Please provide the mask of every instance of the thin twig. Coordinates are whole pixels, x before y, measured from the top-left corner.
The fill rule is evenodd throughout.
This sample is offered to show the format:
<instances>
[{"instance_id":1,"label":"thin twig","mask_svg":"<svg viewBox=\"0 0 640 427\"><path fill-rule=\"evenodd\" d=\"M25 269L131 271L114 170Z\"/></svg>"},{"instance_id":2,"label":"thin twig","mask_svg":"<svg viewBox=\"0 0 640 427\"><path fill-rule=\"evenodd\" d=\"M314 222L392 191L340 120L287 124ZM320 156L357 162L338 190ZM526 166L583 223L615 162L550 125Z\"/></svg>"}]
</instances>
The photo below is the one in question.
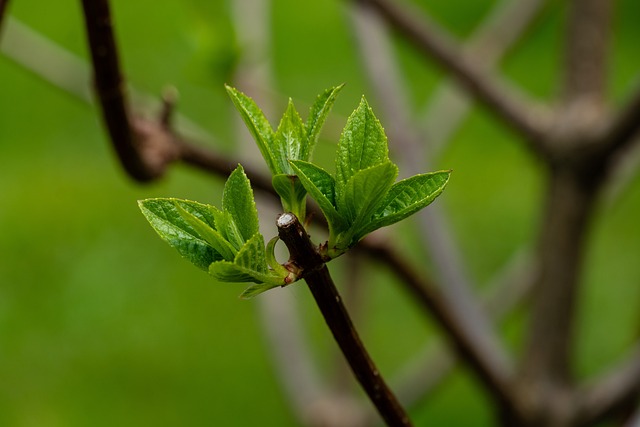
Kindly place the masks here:
<instances>
[{"instance_id":1,"label":"thin twig","mask_svg":"<svg viewBox=\"0 0 640 427\"><path fill-rule=\"evenodd\" d=\"M495 6L474 32L468 42L464 44L463 48L467 55L473 58L474 63L480 64L487 69L492 69L513 46L518 43L540 15L546 0L503 0ZM448 79L441 84L436 89L425 110L420 125L433 157L439 153L466 115L471 105L470 97L458 86Z\"/></svg>"},{"instance_id":2,"label":"thin twig","mask_svg":"<svg viewBox=\"0 0 640 427\"><path fill-rule=\"evenodd\" d=\"M293 214L285 213L280 216L277 222L279 237L286 244L290 254L290 263L300 270L325 320L357 379L382 417L389 426L408 426L412 425L406 413L386 384L379 371L368 354L359 337L344 306L327 268L321 257L312 244L303 226Z\"/></svg>"},{"instance_id":3,"label":"thin twig","mask_svg":"<svg viewBox=\"0 0 640 427\"><path fill-rule=\"evenodd\" d=\"M429 168L424 148L419 135L410 121L410 110L405 88L400 79L388 38L385 33L382 20L367 3L356 3L352 14L354 25L364 61L373 87L378 95L393 144L391 148L401 160L402 168L409 175L418 174ZM434 272L439 282L447 285L442 288L443 296L461 321L467 324L466 328L476 337L476 343L483 346L486 352L493 354L492 359L499 360L502 365L509 366L511 362L483 312L479 308L475 297L470 291L475 287L468 278L467 270L458 249L441 204L436 204L418 214L417 218L425 246L435 266Z\"/></svg>"},{"instance_id":4,"label":"thin twig","mask_svg":"<svg viewBox=\"0 0 640 427\"><path fill-rule=\"evenodd\" d=\"M83 0L82 3L93 68L95 89L101 105L102 115L117 155L126 172L134 179L141 182L150 181L162 175L166 167L176 156L165 138L155 138L163 134L148 122L142 121L134 122L130 114L124 81L122 76L108 0Z\"/></svg>"},{"instance_id":5,"label":"thin twig","mask_svg":"<svg viewBox=\"0 0 640 427\"><path fill-rule=\"evenodd\" d=\"M489 314L494 322L500 321L526 300L530 295L538 276L537 269L530 253L527 251L518 253L508 261L500 273L493 279L488 292L482 300L484 311ZM418 400L424 400L451 372L458 362L454 355L440 343L428 343L423 352L408 363L397 378L393 380L391 384L396 384L397 395L406 406L414 406Z\"/></svg>"},{"instance_id":6,"label":"thin twig","mask_svg":"<svg viewBox=\"0 0 640 427\"><path fill-rule=\"evenodd\" d=\"M636 403L640 397L640 342L629 353L625 359L617 364L608 372L602 375L580 390L579 395L579 426L585 426L597 424L630 404Z\"/></svg>"},{"instance_id":7,"label":"thin twig","mask_svg":"<svg viewBox=\"0 0 640 427\"><path fill-rule=\"evenodd\" d=\"M3 25L6 12L8 3L9 3L9 0L0 0L0 34L2 33Z\"/></svg>"},{"instance_id":8,"label":"thin twig","mask_svg":"<svg viewBox=\"0 0 640 427\"><path fill-rule=\"evenodd\" d=\"M506 407L512 410L516 410L517 404L514 400L515 394L511 384L512 373L509 366L502 364L502 359L495 359L493 352L487 351L486 347L471 333L466 323L461 323L459 317L437 289L424 275L419 274L394 250L387 245L381 244L369 244L366 239L359 245L366 249L367 253L376 259L385 262L400 279L408 292L414 297L415 301L426 308L432 315L435 320L445 332L446 339L450 342L462 360L466 362L478 378L491 393L491 395L501 407Z\"/></svg>"},{"instance_id":9,"label":"thin twig","mask_svg":"<svg viewBox=\"0 0 640 427\"><path fill-rule=\"evenodd\" d=\"M368 3L375 7L388 22L420 51L426 56L434 59L448 71L475 97L489 107L509 125L517 129L525 136L530 148L539 153L545 153L547 148L542 145L543 137L547 130L549 117L539 108L522 96L516 94L514 87L507 87L503 81L481 68L477 68L464 54L460 47L448 36L444 30L425 17L423 13L406 4L401 6L388 0L353 0Z\"/></svg>"}]
</instances>

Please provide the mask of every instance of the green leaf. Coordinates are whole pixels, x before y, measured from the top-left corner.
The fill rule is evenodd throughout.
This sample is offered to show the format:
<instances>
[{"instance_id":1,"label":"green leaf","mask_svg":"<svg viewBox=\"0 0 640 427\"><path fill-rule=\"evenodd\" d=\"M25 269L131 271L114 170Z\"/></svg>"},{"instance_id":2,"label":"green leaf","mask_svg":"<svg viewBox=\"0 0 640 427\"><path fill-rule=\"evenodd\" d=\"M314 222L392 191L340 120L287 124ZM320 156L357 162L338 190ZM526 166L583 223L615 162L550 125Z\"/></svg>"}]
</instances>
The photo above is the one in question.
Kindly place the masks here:
<instances>
[{"instance_id":1,"label":"green leaf","mask_svg":"<svg viewBox=\"0 0 640 427\"><path fill-rule=\"evenodd\" d=\"M371 223L367 225L367 233L384 226L390 225L408 217L430 204L435 198L441 194L447 184L450 177L451 171L439 171L435 172L422 174L403 180L393 185L384 200L380 205L374 215Z\"/></svg>"},{"instance_id":2,"label":"green leaf","mask_svg":"<svg viewBox=\"0 0 640 427\"><path fill-rule=\"evenodd\" d=\"M272 270L273 274L280 276L283 278L287 278L290 274L289 270L288 270L282 265L277 261L275 254L275 247L280 237L276 236L268 242L265 252L266 258L267 263Z\"/></svg>"},{"instance_id":3,"label":"green leaf","mask_svg":"<svg viewBox=\"0 0 640 427\"><path fill-rule=\"evenodd\" d=\"M299 218L304 221L306 206L306 196L307 192L299 178L295 175L278 174L273 176L272 181L273 188L281 198L283 207L285 211L294 213Z\"/></svg>"},{"instance_id":4,"label":"green leaf","mask_svg":"<svg viewBox=\"0 0 640 427\"><path fill-rule=\"evenodd\" d=\"M339 197L350 178L359 171L386 162L388 158L388 147L386 135L380 123L363 97L359 106L349 118L339 141L336 162L336 193Z\"/></svg>"},{"instance_id":5,"label":"green leaf","mask_svg":"<svg viewBox=\"0 0 640 427\"><path fill-rule=\"evenodd\" d=\"M289 99L288 107L282 117L274 137L274 143L272 151L277 163L280 173L288 174L292 174L291 168L287 160L309 160L304 155L307 140L306 130L303 122L295 108L291 99Z\"/></svg>"},{"instance_id":6,"label":"green leaf","mask_svg":"<svg viewBox=\"0 0 640 427\"><path fill-rule=\"evenodd\" d=\"M231 173L226 182L224 187L222 205L223 211L229 212L243 239L243 241L247 241L259 231L258 215L250 183L244 172L242 166L238 164L238 167Z\"/></svg>"},{"instance_id":7,"label":"green leaf","mask_svg":"<svg viewBox=\"0 0 640 427\"><path fill-rule=\"evenodd\" d=\"M282 173L283 171L279 170L276 158L270 147L273 146L274 133L272 128L261 109L255 103L252 99L231 86L225 85L227 91L236 108L240 113L243 120L254 138L263 157L268 167L273 174Z\"/></svg>"},{"instance_id":8,"label":"green leaf","mask_svg":"<svg viewBox=\"0 0 640 427\"><path fill-rule=\"evenodd\" d=\"M249 271L253 271L258 275L262 275L268 273L268 266L266 260L264 238L259 232L250 238L236 255L233 263Z\"/></svg>"},{"instance_id":9,"label":"green leaf","mask_svg":"<svg viewBox=\"0 0 640 427\"><path fill-rule=\"evenodd\" d=\"M245 241L234 221L234 220L229 212L221 211L213 207L212 208L215 219L215 227L222 237L232 245L237 253L244 244Z\"/></svg>"},{"instance_id":10,"label":"green leaf","mask_svg":"<svg viewBox=\"0 0 640 427\"><path fill-rule=\"evenodd\" d=\"M300 157L303 160L309 160L317 142L322 128L327 117L333 106L338 94L345 84L343 84L336 87L329 88L319 95L310 109L309 116L306 123L307 137L307 144L303 147L303 151Z\"/></svg>"},{"instance_id":11,"label":"green leaf","mask_svg":"<svg viewBox=\"0 0 640 427\"><path fill-rule=\"evenodd\" d=\"M394 183L398 173L398 167L388 160L387 162L362 170L353 175L345 187L343 195L339 199L338 210L350 223L349 232L343 236L344 242L337 242L337 245L349 247L353 245L365 235L359 232L368 222Z\"/></svg>"},{"instance_id":12,"label":"green leaf","mask_svg":"<svg viewBox=\"0 0 640 427\"><path fill-rule=\"evenodd\" d=\"M257 232L252 238L248 240L238 253L233 262L225 261L220 261L212 263L209 267L209 273L220 280L227 282L244 282L267 283L273 284L276 286L284 284L284 277L280 277L277 273L270 270L267 265L263 236Z\"/></svg>"},{"instance_id":13,"label":"green leaf","mask_svg":"<svg viewBox=\"0 0 640 427\"><path fill-rule=\"evenodd\" d=\"M256 284L246 288L240 296L241 299L251 299L257 295L281 285L277 284L269 283L264 283L260 284Z\"/></svg>"},{"instance_id":14,"label":"green leaf","mask_svg":"<svg viewBox=\"0 0 640 427\"><path fill-rule=\"evenodd\" d=\"M223 259L222 255L211 247L209 243L184 219L177 207L176 202L186 211L196 216L200 215L201 220L210 226L214 226L213 216L209 214L209 206L194 202L169 198L140 200L138 204L143 214L160 237L177 250L185 258L200 268L206 270L211 263Z\"/></svg>"},{"instance_id":15,"label":"green leaf","mask_svg":"<svg viewBox=\"0 0 640 427\"><path fill-rule=\"evenodd\" d=\"M230 243L213 228L197 217L182 207L176 201L175 205L183 219L196 231L200 238L204 239L214 249L226 260L233 260L237 251Z\"/></svg>"},{"instance_id":16,"label":"green leaf","mask_svg":"<svg viewBox=\"0 0 640 427\"><path fill-rule=\"evenodd\" d=\"M345 219L337 211L335 205L335 180L330 174L319 167L311 163L303 161L290 161L291 165L305 188L318 204L327 220L331 234L340 232L345 227L346 223Z\"/></svg>"},{"instance_id":17,"label":"green leaf","mask_svg":"<svg viewBox=\"0 0 640 427\"><path fill-rule=\"evenodd\" d=\"M210 275L223 282L234 282L238 283L247 282L257 282L252 271L248 271L232 262L226 261L218 261L211 264L208 269Z\"/></svg>"}]
</instances>

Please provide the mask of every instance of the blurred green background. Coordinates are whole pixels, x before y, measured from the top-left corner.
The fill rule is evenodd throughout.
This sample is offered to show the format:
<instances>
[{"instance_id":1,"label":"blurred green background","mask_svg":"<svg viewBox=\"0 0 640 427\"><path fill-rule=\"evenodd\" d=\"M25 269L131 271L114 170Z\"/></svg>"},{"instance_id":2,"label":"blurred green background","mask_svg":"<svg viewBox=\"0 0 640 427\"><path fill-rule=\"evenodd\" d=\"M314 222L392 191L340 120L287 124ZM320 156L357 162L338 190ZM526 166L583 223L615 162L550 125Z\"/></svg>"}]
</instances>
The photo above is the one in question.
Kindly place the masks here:
<instances>
[{"instance_id":1,"label":"blurred green background","mask_svg":"<svg viewBox=\"0 0 640 427\"><path fill-rule=\"evenodd\" d=\"M141 187L127 180L115 159L94 109L0 54L0 400L0 426L296 426L273 369L260 328L256 300L241 301L237 297L244 287L220 284L182 260L146 224L135 203L139 198L172 196L219 204L222 181L179 165L160 182ZM123 64L133 86L157 95L167 83L180 90L179 111L217 137L218 149L232 152L234 110L223 89L241 52L227 2L189 1L115 0L112 4ZM485 284L516 249L528 243L535 234L544 187L544 172L511 132L480 107L474 110L433 168L454 168L454 177L439 203L445 206L473 278ZM589 375L614 361L637 335L640 324L640 180L636 174L614 200L600 206L588 249L576 364L581 375ZM323 88L346 82L325 137L336 140L344 121L362 94L370 95L342 1L308 2L273 0L272 9L274 93L278 112L289 95L305 109ZM392 374L436 331L385 270L373 266L365 270L369 298L362 310L361 332L383 372ZM561 71L564 7L554 1L501 69L504 74L537 97L553 98ZM492 414L474 380L462 370L443 385L435 397L412 411L416 424L475 426L492 425ZM78 1L12 0L10 14L78 56L88 57ZM640 4L631 0L617 1L610 71L610 93L615 105L624 100L638 75L637 42L640 38ZM416 56L410 47L399 42L398 50L416 110L420 110L444 76L433 64ZM495 2L451 0L424 6L456 36L465 37ZM291 292L301 306L320 365L330 364L334 347L303 285L273 292ZM516 312L502 331L517 355L520 331L526 316ZM393 229L402 246L416 246L407 223ZM330 165L333 143L323 140L318 153ZM347 261L340 258L331 267L340 283Z\"/></svg>"}]
</instances>

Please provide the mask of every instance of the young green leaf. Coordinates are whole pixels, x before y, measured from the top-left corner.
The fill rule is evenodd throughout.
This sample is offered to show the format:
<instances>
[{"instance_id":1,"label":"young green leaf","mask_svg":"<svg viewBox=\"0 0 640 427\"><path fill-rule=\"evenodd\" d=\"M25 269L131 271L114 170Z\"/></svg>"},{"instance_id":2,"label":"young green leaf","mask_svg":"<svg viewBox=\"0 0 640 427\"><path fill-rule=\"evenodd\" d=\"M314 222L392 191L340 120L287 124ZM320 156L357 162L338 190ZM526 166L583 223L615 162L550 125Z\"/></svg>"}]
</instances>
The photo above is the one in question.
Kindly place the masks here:
<instances>
[{"instance_id":1,"label":"young green leaf","mask_svg":"<svg viewBox=\"0 0 640 427\"><path fill-rule=\"evenodd\" d=\"M247 241L259 231L258 216L253 194L250 183L241 165L237 165L239 166L231 173L226 182L224 187L222 205L223 211L229 212L242 236L244 241Z\"/></svg>"},{"instance_id":2,"label":"young green leaf","mask_svg":"<svg viewBox=\"0 0 640 427\"><path fill-rule=\"evenodd\" d=\"M451 171L440 171L417 175L399 182L393 185L383 201L379 206L371 221L367 226L365 231L368 233L381 227L390 225L404 219L430 204L435 198L441 194L448 182Z\"/></svg>"},{"instance_id":3,"label":"young green leaf","mask_svg":"<svg viewBox=\"0 0 640 427\"><path fill-rule=\"evenodd\" d=\"M213 248L183 217L176 206L177 202L186 211L192 214L199 213L207 225L214 226L213 217L208 215L210 211L208 206L199 203L182 200L165 198L167 199L148 199L137 202L143 214L160 237L177 250L185 258L201 269L206 270L212 262L223 259L222 255Z\"/></svg>"},{"instance_id":4,"label":"young green leaf","mask_svg":"<svg viewBox=\"0 0 640 427\"><path fill-rule=\"evenodd\" d=\"M302 184L311 196L315 199L326 218L328 222L331 234L338 233L343 230L346 225L345 219L336 209L335 202L336 198L335 191L335 180L330 174L319 167L308 162L302 161L291 161L292 168L294 169Z\"/></svg>"},{"instance_id":5,"label":"young green leaf","mask_svg":"<svg viewBox=\"0 0 640 427\"><path fill-rule=\"evenodd\" d=\"M266 275L268 271L267 261L266 260L264 238L260 233L257 233L249 239L237 254L233 263L247 270L253 271L258 275Z\"/></svg>"},{"instance_id":6,"label":"young green leaf","mask_svg":"<svg viewBox=\"0 0 640 427\"><path fill-rule=\"evenodd\" d=\"M213 228L197 217L182 207L181 207L179 203L175 203L176 208L185 221L196 231L200 238L204 239L216 251L226 260L233 260L237 251L234 247Z\"/></svg>"},{"instance_id":7,"label":"young green leaf","mask_svg":"<svg viewBox=\"0 0 640 427\"><path fill-rule=\"evenodd\" d=\"M211 207L215 218L215 227L222 237L232 245L237 253L244 244L245 241L233 218L229 212L219 210L214 207Z\"/></svg>"},{"instance_id":8,"label":"young green leaf","mask_svg":"<svg viewBox=\"0 0 640 427\"><path fill-rule=\"evenodd\" d=\"M388 160L387 162L360 171L351 177L344 190L342 197L340 197L338 205L338 211L347 218L350 224L350 232L344 236L346 247L353 245L365 235L360 233L361 229L368 223L371 217L394 183L398 173L398 167Z\"/></svg>"},{"instance_id":9,"label":"young green leaf","mask_svg":"<svg viewBox=\"0 0 640 427\"><path fill-rule=\"evenodd\" d=\"M250 299L264 292L279 286L282 284L266 283L261 283L259 284L255 284L246 288L240 296L241 299Z\"/></svg>"},{"instance_id":10,"label":"young green leaf","mask_svg":"<svg viewBox=\"0 0 640 427\"><path fill-rule=\"evenodd\" d=\"M336 162L336 194L340 196L349 179L359 171L383 163L388 160L388 149L387 138L381 125L363 96L359 106L348 119L340 139L338 146Z\"/></svg>"},{"instance_id":11,"label":"young green leaf","mask_svg":"<svg viewBox=\"0 0 640 427\"><path fill-rule=\"evenodd\" d=\"M220 280L227 282L245 282L268 283L279 285L284 284L284 277L281 277L268 269L265 252L264 240L261 234L258 233L249 239L237 254L233 262L223 261L214 262L209 267L209 273Z\"/></svg>"},{"instance_id":12,"label":"young green leaf","mask_svg":"<svg viewBox=\"0 0 640 427\"><path fill-rule=\"evenodd\" d=\"M241 115L250 132L254 138L263 157L268 167L273 174L284 173L278 167L278 163L274 154L271 149L273 145L274 133L272 128L261 109L255 103L252 99L231 86L224 85L232 101Z\"/></svg>"},{"instance_id":13,"label":"young green leaf","mask_svg":"<svg viewBox=\"0 0 640 427\"><path fill-rule=\"evenodd\" d=\"M208 269L210 275L223 282L233 282L237 283L254 282L256 281L253 271L245 269L232 262L226 261L218 261L211 264Z\"/></svg>"},{"instance_id":14,"label":"young green leaf","mask_svg":"<svg viewBox=\"0 0 640 427\"><path fill-rule=\"evenodd\" d=\"M280 173L292 174L291 168L287 160L298 160L296 159L309 160L303 154L308 151L306 130L303 122L295 108L291 99L289 99L288 107L282 117L274 137L274 142L272 152L276 160Z\"/></svg>"},{"instance_id":15,"label":"young green leaf","mask_svg":"<svg viewBox=\"0 0 640 427\"><path fill-rule=\"evenodd\" d=\"M282 204L285 211L294 213L298 218L305 219L306 202L306 190L300 181L299 177L295 175L280 174L272 176L272 186L281 198Z\"/></svg>"},{"instance_id":16,"label":"young green leaf","mask_svg":"<svg viewBox=\"0 0 640 427\"><path fill-rule=\"evenodd\" d=\"M306 125L308 143L303 147L303 151L300 157L303 160L309 160L319 137L323 125L336 99L338 94L345 84L330 88L319 95L310 110Z\"/></svg>"}]
</instances>

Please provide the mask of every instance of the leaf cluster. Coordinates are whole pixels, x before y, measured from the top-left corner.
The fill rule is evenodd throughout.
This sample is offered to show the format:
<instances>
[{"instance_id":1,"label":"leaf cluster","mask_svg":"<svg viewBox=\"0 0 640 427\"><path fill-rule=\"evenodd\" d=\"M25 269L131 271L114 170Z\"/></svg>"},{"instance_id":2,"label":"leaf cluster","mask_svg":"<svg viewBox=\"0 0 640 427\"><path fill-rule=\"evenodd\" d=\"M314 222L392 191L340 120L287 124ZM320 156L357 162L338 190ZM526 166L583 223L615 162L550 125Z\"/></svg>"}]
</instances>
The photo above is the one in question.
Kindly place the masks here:
<instances>
[{"instance_id":1,"label":"leaf cluster","mask_svg":"<svg viewBox=\"0 0 640 427\"><path fill-rule=\"evenodd\" d=\"M224 282L255 282L254 286L249 287L241 296L249 297L277 286L284 285L289 272L279 265L273 265L272 256L267 256L263 236L259 233L258 215L251 186L240 164L228 178L223 191L222 209L192 201L170 198L158 198L139 201L140 208L145 217L163 240L176 249L185 258L200 268L208 271L211 275Z\"/></svg>"},{"instance_id":2,"label":"leaf cluster","mask_svg":"<svg viewBox=\"0 0 640 427\"><path fill-rule=\"evenodd\" d=\"M254 138L273 176L272 183L282 202L283 209L304 220L307 193L317 202L329 225L329 241L318 247L325 259L332 259L345 252L365 236L379 228L398 222L430 204L443 190L449 180L450 170L421 174L396 182L398 168L389 158L388 140L380 123L364 98L348 119L338 144L335 173L331 174L310 160L324 123L342 86L331 87L319 95L310 110L307 121L303 122L291 99L276 130L271 127L264 114L252 99L228 85L227 91ZM185 258L223 282L251 282L256 283L244 291L242 297L250 297L277 286L283 286L299 279L298 272L289 264L281 265L275 260L274 249L277 238L272 239L265 249L264 237L259 232L258 216L250 183L242 167L238 166L225 183L221 209L191 201L170 198L139 201L141 210L156 232Z\"/></svg>"},{"instance_id":3,"label":"leaf cluster","mask_svg":"<svg viewBox=\"0 0 640 427\"><path fill-rule=\"evenodd\" d=\"M305 209L306 191L295 175L289 162L293 160L310 160L322 128L339 92L343 85L330 88L321 93L310 108L307 123L303 122L291 98L276 130L273 129L262 111L251 98L234 88L227 85L226 90L252 135L272 175L272 185L280 197L285 210L293 213L301 219L305 218Z\"/></svg>"}]
</instances>

